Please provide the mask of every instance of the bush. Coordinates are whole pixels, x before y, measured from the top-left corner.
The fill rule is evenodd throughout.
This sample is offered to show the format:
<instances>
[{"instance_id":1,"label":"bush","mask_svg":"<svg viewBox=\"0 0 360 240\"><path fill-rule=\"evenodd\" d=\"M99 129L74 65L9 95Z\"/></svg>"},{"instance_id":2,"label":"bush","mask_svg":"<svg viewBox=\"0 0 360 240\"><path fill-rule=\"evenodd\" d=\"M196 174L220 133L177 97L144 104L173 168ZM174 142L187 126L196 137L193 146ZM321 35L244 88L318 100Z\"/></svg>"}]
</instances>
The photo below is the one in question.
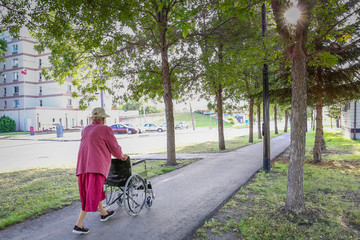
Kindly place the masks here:
<instances>
[{"instance_id":1,"label":"bush","mask_svg":"<svg viewBox=\"0 0 360 240\"><path fill-rule=\"evenodd\" d=\"M229 118L228 116L229 123L232 125L236 124L237 121L234 117L230 116Z\"/></svg>"},{"instance_id":2,"label":"bush","mask_svg":"<svg viewBox=\"0 0 360 240\"><path fill-rule=\"evenodd\" d=\"M14 120L9 117L4 115L5 116L0 117L0 132L12 132L16 131L16 124Z\"/></svg>"},{"instance_id":3,"label":"bush","mask_svg":"<svg viewBox=\"0 0 360 240\"><path fill-rule=\"evenodd\" d=\"M196 110L196 111L193 112L195 113L202 114L204 113L200 110Z\"/></svg>"}]
</instances>

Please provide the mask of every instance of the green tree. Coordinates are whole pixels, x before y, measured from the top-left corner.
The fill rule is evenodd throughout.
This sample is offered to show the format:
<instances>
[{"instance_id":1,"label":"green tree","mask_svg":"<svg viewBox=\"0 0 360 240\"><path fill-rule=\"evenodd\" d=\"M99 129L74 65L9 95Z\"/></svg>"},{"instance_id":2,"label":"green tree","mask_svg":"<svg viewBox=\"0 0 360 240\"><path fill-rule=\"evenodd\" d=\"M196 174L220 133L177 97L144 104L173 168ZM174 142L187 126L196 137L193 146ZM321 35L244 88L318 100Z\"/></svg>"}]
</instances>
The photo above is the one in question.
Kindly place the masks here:
<instances>
[{"instance_id":1,"label":"green tree","mask_svg":"<svg viewBox=\"0 0 360 240\"><path fill-rule=\"evenodd\" d=\"M360 51L360 47L356 43L359 39L360 28L359 27L359 19L352 18L355 12L360 10L357 1L346 1L341 6L335 5L330 2L325 1L320 5L316 6L317 10L314 14L314 19L316 19L312 25L319 34L324 29L329 29L325 38L323 37L310 35L311 44L313 51L319 53L309 60L308 65L309 80L308 85L309 102L315 106L316 112L316 130L315 141L313 151L313 163L320 163L322 160L322 152L326 149L323 131L322 109L324 104L332 104L338 101L351 100L359 97L360 85L360 81L356 80L360 67L359 57Z\"/></svg>"},{"instance_id":2,"label":"green tree","mask_svg":"<svg viewBox=\"0 0 360 240\"><path fill-rule=\"evenodd\" d=\"M200 28L198 36L198 43L201 49L200 63L204 72L199 85L204 98L215 98L218 120L219 149L225 149L225 143L223 135L223 104L227 105L236 106L245 95L247 99L251 98L254 100L253 92L249 93L247 89L252 88L254 83L260 92L259 79L254 80L257 83L250 82L247 88L245 79L250 80L249 76L256 75L252 72L248 74L246 68L250 68L254 65L262 63L261 56L263 56L260 26L260 19L256 16L259 10L255 3L249 3L249 1L214 1L215 6L202 11L201 19L199 22ZM249 141L253 142L253 129L252 125L253 121L249 121L251 122L250 128ZM253 109L254 101L250 102L250 109ZM254 67L254 71L258 74L259 68Z\"/></svg>"},{"instance_id":3,"label":"green tree","mask_svg":"<svg viewBox=\"0 0 360 240\"><path fill-rule=\"evenodd\" d=\"M1 62L5 60L4 56L7 50L7 44L5 40L1 39L0 40L0 60Z\"/></svg>"},{"instance_id":4,"label":"green tree","mask_svg":"<svg viewBox=\"0 0 360 240\"><path fill-rule=\"evenodd\" d=\"M62 84L70 76L79 92L73 92L73 97L83 96L80 101L81 107L86 107L86 102L96 99L96 91L105 90L126 100L131 99L137 100L142 97L155 98L162 98L165 104L167 128L167 165L176 165L173 98L179 98L184 96L184 89L191 84L188 76L195 72L190 70L195 65L191 56L195 52L184 40L194 26L198 7L204 5L204 1L188 1L166 0L142 1L118 1L100 0L96 1L78 0L39 0L31 4L24 0L2 1L4 7L9 9L6 21L13 19L19 19L19 24L25 24L42 43L36 49L42 51L46 48L51 50L50 62L52 66L50 69L43 69L44 76L49 79L54 79ZM18 13L26 14L22 19Z\"/></svg>"},{"instance_id":5,"label":"green tree","mask_svg":"<svg viewBox=\"0 0 360 240\"><path fill-rule=\"evenodd\" d=\"M0 117L0 132L12 132L16 131L16 124L14 120L7 116L3 115L4 116Z\"/></svg>"},{"instance_id":6,"label":"green tree","mask_svg":"<svg viewBox=\"0 0 360 240\"><path fill-rule=\"evenodd\" d=\"M317 1L299 0L297 8L302 10L300 18L297 22L295 29L287 23L284 17L284 12L292 3L276 0L271 0L271 3L278 31L281 38L285 44L285 51L291 63L292 100L291 143L291 151L288 178L288 188L286 204L286 208L291 211L298 212L304 211L305 207L303 183L304 171L305 149L305 140L307 117L306 109L307 103L307 64L309 60L325 57L330 52L335 50L332 46L336 48L344 50L354 45L359 41L357 37L339 44L340 38L344 39L344 35L339 36L333 35L337 27L359 10L353 9L343 20L341 15L332 15L339 14L331 9L344 9L347 4L351 2L353 7L357 8L355 1L339 2L337 1ZM330 40L330 48L318 50L315 47L317 42L321 42L324 38ZM336 19L335 23L326 21L321 26L317 20L322 18L325 19ZM316 31L308 31L311 29L319 29Z\"/></svg>"}]
</instances>

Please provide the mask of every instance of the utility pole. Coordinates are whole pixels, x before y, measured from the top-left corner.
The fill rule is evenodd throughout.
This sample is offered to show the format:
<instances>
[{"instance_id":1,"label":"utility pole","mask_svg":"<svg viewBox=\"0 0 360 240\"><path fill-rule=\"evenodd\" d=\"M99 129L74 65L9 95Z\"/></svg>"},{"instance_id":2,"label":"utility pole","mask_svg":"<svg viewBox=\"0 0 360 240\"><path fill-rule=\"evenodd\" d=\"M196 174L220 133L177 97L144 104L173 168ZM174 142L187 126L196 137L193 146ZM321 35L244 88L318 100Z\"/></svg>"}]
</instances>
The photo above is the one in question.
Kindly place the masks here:
<instances>
[{"instance_id":1,"label":"utility pole","mask_svg":"<svg viewBox=\"0 0 360 240\"><path fill-rule=\"evenodd\" d=\"M356 110L357 106L356 102L357 103L355 99L354 104L354 133L353 137L355 141L356 139L356 134L357 130L356 117L357 111Z\"/></svg>"},{"instance_id":2,"label":"utility pole","mask_svg":"<svg viewBox=\"0 0 360 240\"><path fill-rule=\"evenodd\" d=\"M104 101L103 90L100 91L101 99L101 107L104 108Z\"/></svg>"},{"instance_id":3,"label":"utility pole","mask_svg":"<svg viewBox=\"0 0 360 240\"><path fill-rule=\"evenodd\" d=\"M100 91L101 104L101 108L104 108L104 99L102 98L104 98L103 94L103 90ZM102 79L102 67L99 67L100 75L100 79Z\"/></svg>"},{"instance_id":4,"label":"utility pole","mask_svg":"<svg viewBox=\"0 0 360 240\"><path fill-rule=\"evenodd\" d=\"M264 132L263 145L263 170L266 172L270 172L270 143L269 114L269 88L268 71L267 56L265 43L263 43L264 45L265 54L263 70L263 114L264 122L263 127L264 125L263 134ZM262 8L262 33L264 40L266 37L266 7L265 3L263 3Z\"/></svg>"},{"instance_id":5,"label":"utility pole","mask_svg":"<svg viewBox=\"0 0 360 240\"><path fill-rule=\"evenodd\" d=\"M191 105L191 103L189 103L190 107L190 110L192 121L193 130L195 131L195 127L193 113Z\"/></svg>"}]
</instances>

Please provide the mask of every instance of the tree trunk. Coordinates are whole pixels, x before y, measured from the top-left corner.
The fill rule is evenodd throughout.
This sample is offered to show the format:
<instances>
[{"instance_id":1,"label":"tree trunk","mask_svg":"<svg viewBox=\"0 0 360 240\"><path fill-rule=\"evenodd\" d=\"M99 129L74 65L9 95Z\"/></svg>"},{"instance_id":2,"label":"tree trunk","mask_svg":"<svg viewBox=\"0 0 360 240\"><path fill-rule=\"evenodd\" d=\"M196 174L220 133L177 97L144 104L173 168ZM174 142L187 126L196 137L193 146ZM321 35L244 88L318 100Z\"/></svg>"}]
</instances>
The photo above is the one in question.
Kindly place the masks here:
<instances>
[{"instance_id":1,"label":"tree trunk","mask_svg":"<svg viewBox=\"0 0 360 240\"><path fill-rule=\"evenodd\" d=\"M253 114L254 102L254 98L250 98L249 105L249 143L252 143L253 141Z\"/></svg>"},{"instance_id":2,"label":"tree trunk","mask_svg":"<svg viewBox=\"0 0 360 240\"><path fill-rule=\"evenodd\" d=\"M160 42L161 46L162 70L162 74L163 84L162 82L163 90L163 97L165 105L166 120L167 126L167 160L166 165L170 166L177 164L176 160L175 137L174 120L173 111L172 92L170 74L168 58L168 49L166 40L167 22L167 15L163 9L158 14L158 19L160 27Z\"/></svg>"},{"instance_id":3,"label":"tree trunk","mask_svg":"<svg viewBox=\"0 0 360 240\"><path fill-rule=\"evenodd\" d=\"M322 162L322 153L324 149L325 142L323 139L323 119L322 115L323 103L323 85L322 72L322 68L318 66L317 71L317 92L316 99L317 97L316 112L316 130L315 141L313 151L313 163L318 163Z\"/></svg>"},{"instance_id":4,"label":"tree trunk","mask_svg":"<svg viewBox=\"0 0 360 240\"><path fill-rule=\"evenodd\" d=\"M323 153L326 149L326 144L324 136L323 125L322 123L322 144L321 146Z\"/></svg>"},{"instance_id":5,"label":"tree trunk","mask_svg":"<svg viewBox=\"0 0 360 240\"><path fill-rule=\"evenodd\" d=\"M218 123L218 132L219 146L219 150L225 150L224 130L223 125L223 115L222 92L222 86L220 83L216 92L217 111Z\"/></svg>"},{"instance_id":6,"label":"tree trunk","mask_svg":"<svg viewBox=\"0 0 360 240\"><path fill-rule=\"evenodd\" d=\"M277 117L277 108L275 104L274 109L274 114L275 128L275 134L278 134Z\"/></svg>"},{"instance_id":7,"label":"tree trunk","mask_svg":"<svg viewBox=\"0 0 360 240\"><path fill-rule=\"evenodd\" d=\"M292 103L291 126L290 160L289 164L286 208L291 211L297 213L305 211L304 188L303 182L304 176L305 148L306 138L306 101L307 97L306 66L306 56L302 48L303 30L298 24L296 32L296 42L293 50L291 62L292 94Z\"/></svg>"},{"instance_id":8,"label":"tree trunk","mask_svg":"<svg viewBox=\"0 0 360 240\"><path fill-rule=\"evenodd\" d=\"M323 134L322 127L323 129L322 122L322 100L318 99L318 101L316 107L316 128L315 141L313 151L313 163L318 163L322 162L322 140Z\"/></svg>"},{"instance_id":9,"label":"tree trunk","mask_svg":"<svg viewBox=\"0 0 360 240\"><path fill-rule=\"evenodd\" d=\"M284 132L287 132L288 128L289 113L288 109L286 109L285 112L285 121Z\"/></svg>"},{"instance_id":10,"label":"tree trunk","mask_svg":"<svg viewBox=\"0 0 360 240\"><path fill-rule=\"evenodd\" d=\"M257 108L257 117L258 133L258 139L262 139L262 135L261 120L261 104L256 104Z\"/></svg>"},{"instance_id":11,"label":"tree trunk","mask_svg":"<svg viewBox=\"0 0 360 240\"><path fill-rule=\"evenodd\" d=\"M331 123L331 130L333 127L333 119L334 118L330 117Z\"/></svg>"},{"instance_id":12,"label":"tree trunk","mask_svg":"<svg viewBox=\"0 0 360 240\"><path fill-rule=\"evenodd\" d=\"M225 150L224 130L223 125L223 112L222 93L222 85L220 82L216 87L216 92L215 90L217 106L218 126L218 134L219 150ZM220 72L220 79L224 78L223 77L221 69L222 69L223 61L223 42L222 44L223 39L221 38L220 37L219 48L218 57L220 65L219 74Z\"/></svg>"},{"instance_id":13,"label":"tree trunk","mask_svg":"<svg viewBox=\"0 0 360 240\"><path fill-rule=\"evenodd\" d=\"M314 130L314 115L313 117L314 112L312 108L311 111L311 129Z\"/></svg>"}]
</instances>

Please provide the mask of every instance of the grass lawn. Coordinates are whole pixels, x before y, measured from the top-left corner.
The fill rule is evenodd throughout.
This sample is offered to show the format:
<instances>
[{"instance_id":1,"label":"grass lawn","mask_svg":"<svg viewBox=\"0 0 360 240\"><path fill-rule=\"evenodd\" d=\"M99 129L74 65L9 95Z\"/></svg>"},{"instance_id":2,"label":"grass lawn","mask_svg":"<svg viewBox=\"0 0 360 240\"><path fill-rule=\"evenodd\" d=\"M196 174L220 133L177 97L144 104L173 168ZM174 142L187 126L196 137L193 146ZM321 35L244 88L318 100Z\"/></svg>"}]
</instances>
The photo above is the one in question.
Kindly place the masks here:
<instances>
[{"instance_id":1,"label":"grass lawn","mask_svg":"<svg viewBox=\"0 0 360 240\"><path fill-rule=\"evenodd\" d=\"M306 206L306 211L301 214L295 214L285 210L285 202L287 191L287 176L289 156L289 149L273 162L270 175L259 171L247 185L243 187L209 220L196 232L193 239L319 239L360 239L360 141L349 140L344 138L339 132L325 131L325 137L327 149L323 156L323 163L315 165L311 163L312 156L311 152L314 141L314 132L307 133L306 160L304 176L304 186Z\"/></svg>"},{"instance_id":2,"label":"grass lawn","mask_svg":"<svg viewBox=\"0 0 360 240\"><path fill-rule=\"evenodd\" d=\"M177 147L177 153L208 153L223 152L232 151L234 150L245 146L263 141L263 139L258 139L257 137L257 133L255 133L254 136L253 143L249 143L248 141L249 137L248 135L239 136L234 138L234 139L229 140L225 140L226 150L222 151L219 150L219 148L218 141L212 141L181 147ZM272 138L286 133L282 130L277 131L280 134L275 134L275 131L271 131L270 134L270 138Z\"/></svg>"},{"instance_id":3,"label":"grass lawn","mask_svg":"<svg viewBox=\"0 0 360 240\"><path fill-rule=\"evenodd\" d=\"M208 115L198 114L200 113L195 113L193 114L195 125L195 127L210 127L210 118ZM189 113L175 113L174 116L174 120L175 124L180 121L183 121L189 124L189 127L192 127L192 121L191 114ZM211 120L211 127L217 127L217 120L213 118ZM232 125L230 123L224 122L224 127L232 127ZM156 124L160 124L165 121L161 120L159 121L157 121Z\"/></svg>"},{"instance_id":4,"label":"grass lawn","mask_svg":"<svg viewBox=\"0 0 360 240\"><path fill-rule=\"evenodd\" d=\"M28 135L31 133L27 132L7 132L5 133L0 133L0 136L15 135Z\"/></svg>"}]
</instances>

